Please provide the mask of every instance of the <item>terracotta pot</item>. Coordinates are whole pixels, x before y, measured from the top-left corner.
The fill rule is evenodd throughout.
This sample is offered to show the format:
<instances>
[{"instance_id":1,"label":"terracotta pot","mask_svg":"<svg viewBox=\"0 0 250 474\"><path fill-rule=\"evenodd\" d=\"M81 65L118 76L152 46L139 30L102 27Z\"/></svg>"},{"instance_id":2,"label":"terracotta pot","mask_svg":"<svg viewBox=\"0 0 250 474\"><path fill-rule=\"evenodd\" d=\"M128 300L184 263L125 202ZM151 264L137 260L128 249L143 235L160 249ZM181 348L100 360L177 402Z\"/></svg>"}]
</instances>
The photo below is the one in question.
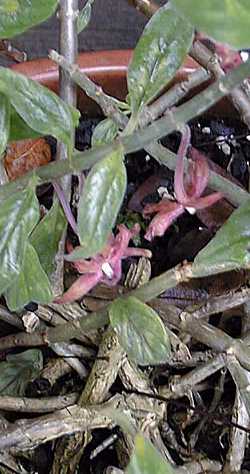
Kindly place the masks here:
<instances>
[{"instance_id":1,"label":"terracotta pot","mask_svg":"<svg viewBox=\"0 0 250 474\"><path fill-rule=\"evenodd\" d=\"M86 73L89 77L102 87L105 92L114 96L120 99L124 99L127 93L126 82L126 74L128 66L132 56L132 50L114 50L110 51L87 52L79 54L78 63L82 71ZM53 91L58 92L58 68L51 60L45 59L38 59L19 64L12 66L13 70L22 73L48 87ZM187 59L182 67L180 68L171 84L184 80L190 72L197 68L197 63L188 56ZM90 114L96 112L97 106L79 89L78 100L78 106L80 110Z\"/></svg>"}]
</instances>

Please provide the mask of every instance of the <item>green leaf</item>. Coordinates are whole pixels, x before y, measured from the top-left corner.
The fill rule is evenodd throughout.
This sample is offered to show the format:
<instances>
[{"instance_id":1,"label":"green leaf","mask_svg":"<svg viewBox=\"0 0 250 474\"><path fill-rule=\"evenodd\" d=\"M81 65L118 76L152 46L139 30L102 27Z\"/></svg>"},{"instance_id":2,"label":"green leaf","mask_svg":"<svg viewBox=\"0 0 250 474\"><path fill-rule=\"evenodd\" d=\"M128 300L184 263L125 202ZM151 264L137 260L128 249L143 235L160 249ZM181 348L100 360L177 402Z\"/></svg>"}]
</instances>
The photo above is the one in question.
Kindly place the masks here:
<instances>
[{"instance_id":1,"label":"green leaf","mask_svg":"<svg viewBox=\"0 0 250 474\"><path fill-rule=\"evenodd\" d=\"M197 0L171 0L171 2L198 30L202 31L215 39L219 41L228 43L237 49L249 47L249 27L250 19L249 0L220 0L219 2L216 0L202 0L202 2L197 2Z\"/></svg>"},{"instance_id":2,"label":"green leaf","mask_svg":"<svg viewBox=\"0 0 250 474\"><path fill-rule=\"evenodd\" d=\"M174 474L174 471L171 466L161 455L156 449L150 441L146 439L140 434L137 434L135 440L135 448L133 453L129 464L126 470L126 474L150 474L154 473L161 474Z\"/></svg>"},{"instance_id":3,"label":"green leaf","mask_svg":"<svg viewBox=\"0 0 250 474\"><path fill-rule=\"evenodd\" d=\"M132 61L128 69L128 79L129 100L133 116L137 113L140 108L153 100L174 76L177 70L181 65L191 45L193 37L193 28L187 20L181 15L168 3L158 10L147 24L134 52Z\"/></svg>"},{"instance_id":4,"label":"green leaf","mask_svg":"<svg viewBox=\"0 0 250 474\"><path fill-rule=\"evenodd\" d=\"M12 195L1 202L0 211L0 295L4 292L17 277L21 270L28 237L39 219L39 206L34 189L28 188Z\"/></svg>"},{"instance_id":5,"label":"green leaf","mask_svg":"<svg viewBox=\"0 0 250 474\"><path fill-rule=\"evenodd\" d=\"M30 128L18 114L12 105L10 108L10 125L9 142L14 141L16 141L26 139L37 138L41 136L41 133L39 133Z\"/></svg>"},{"instance_id":6,"label":"green leaf","mask_svg":"<svg viewBox=\"0 0 250 474\"><path fill-rule=\"evenodd\" d=\"M204 249L201 250L195 259L192 268L192 272L195 277L205 276L241 268L249 268L250 260L250 201L247 202L234 211L230 217Z\"/></svg>"},{"instance_id":7,"label":"green leaf","mask_svg":"<svg viewBox=\"0 0 250 474\"><path fill-rule=\"evenodd\" d=\"M10 123L10 105L9 101L4 95L0 94L0 157L5 150L8 142L9 137Z\"/></svg>"},{"instance_id":8,"label":"green leaf","mask_svg":"<svg viewBox=\"0 0 250 474\"><path fill-rule=\"evenodd\" d=\"M77 126L80 114L77 110L69 106L54 93L49 90L45 87L21 74L16 73L7 68L0 67L0 92L7 96L16 111L28 125L29 127L43 135L51 135L70 146L72 145L72 129Z\"/></svg>"},{"instance_id":9,"label":"green leaf","mask_svg":"<svg viewBox=\"0 0 250 474\"><path fill-rule=\"evenodd\" d=\"M35 25L39 24L51 16L54 12L58 4L58 0L1 0L0 5L0 38L9 38L21 33Z\"/></svg>"},{"instance_id":10,"label":"green leaf","mask_svg":"<svg viewBox=\"0 0 250 474\"><path fill-rule=\"evenodd\" d=\"M32 245L28 242L26 247L22 269L18 276L4 294L8 307L11 311L15 311L23 309L25 305L31 302L34 302L42 304L47 304L52 301L53 296L49 280L41 265L37 254Z\"/></svg>"},{"instance_id":11,"label":"green leaf","mask_svg":"<svg viewBox=\"0 0 250 474\"><path fill-rule=\"evenodd\" d=\"M154 310L134 297L116 299L111 305L109 313L111 324L118 336L120 343L126 351L129 358L140 365L149 365L165 363L170 358L170 342L169 337L160 318Z\"/></svg>"},{"instance_id":12,"label":"green leaf","mask_svg":"<svg viewBox=\"0 0 250 474\"><path fill-rule=\"evenodd\" d=\"M78 34L84 30L87 26L89 23L91 17L92 9L92 5L94 2L94 0L87 0L87 2L86 4L79 13L79 15L77 19L77 32Z\"/></svg>"},{"instance_id":13,"label":"green leaf","mask_svg":"<svg viewBox=\"0 0 250 474\"><path fill-rule=\"evenodd\" d=\"M6 362L0 362L0 371L1 375L0 380L0 395L19 396L25 395L25 391L27 386L29 382L36 378L43 367L43 359L42 352L37 349L31 349L24 352L17 354L11 354L6 356Z\"/></svg>"},{"instance_id":14,"label":"green leaf","mask_svg":"<svg viewBox=\"0 0 250 474\"><path fill-rule=\"evenodd\" d=\"M87 258L92 256L101 251L105 245L115 223L126 189L126 169L123 162L123 153L121 147L113 152L93 167L86 180L80 200L78 208L78 226L81 248L73 251L67 259L72 261L81 258Z\"/></svg>"},{"instance_id":15,"label":"green leaf","mask_svg":"<svg viewBox=\"0 0 250 474\"><path fill-rule=\"evenodd\" d=\"M92 147L110 143L114 140L117 135L119 128L117 124L112 120L112 119L108 118L99 123L95 128L92 136L91 143Z\"/></svg>"},{"instance_id":16,"label":"green leaf","mask_svg":"<svg viewBox=\"0 0 250 474\"><path fill-rule=\"evenodd\" d=\"M40 263L43 269L49 277L54 272L55 262L55 257L58 251L58 247L62 234L66 228L67 222L64 214L58 201L56 200L53 204L52 208L49 211L38 224L32 233L30 239L30 241L39 256Z\"/></svg>"}]
</instances>

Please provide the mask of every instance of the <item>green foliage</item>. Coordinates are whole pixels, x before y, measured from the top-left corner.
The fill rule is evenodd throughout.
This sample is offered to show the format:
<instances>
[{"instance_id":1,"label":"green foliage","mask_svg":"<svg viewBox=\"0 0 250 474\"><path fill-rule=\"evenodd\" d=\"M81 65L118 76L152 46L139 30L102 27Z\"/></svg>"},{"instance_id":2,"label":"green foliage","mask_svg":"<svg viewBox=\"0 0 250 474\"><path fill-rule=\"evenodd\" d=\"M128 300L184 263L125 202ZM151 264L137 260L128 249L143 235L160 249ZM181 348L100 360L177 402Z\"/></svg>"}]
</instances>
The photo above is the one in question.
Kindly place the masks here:
<instances>
[{"instance_id":1,"label":"green foliage","mask_svg":"<svg viewBox=\"0 0 250 474\"><path fill-rule=\"evenodd\" d=\"M84 30L88 25L91 17L92 9L92 5L94 2L94 0L87 0L87 2L86 4L79 13L79 15L77 19L77 30L78 34Z\"/></svg>"},{"instance_id":2,"label":"green foliage","mask_svg":"<svg viewBox=\"0 0 250 474\"><path fill-rule=\"evenodd\" d=\"M0 67L0 92L4 94L9 100L16 111L28 125L29 127L43 135L49 134L71 147L72 131L75 125L77 126L80 114L77 110L70 107L55 94L39 84L23 75L14 72L7 68Z\"/></svg>"},{"instance_id":3,"label":"green foliage","mask_svg":"<svg viewBox=\"0 0 250 474\"><path fill-rule=\"evenodd\" d=\"M126 170L123 161L123 153L122 148L119 148L94 166L88 176L84 185L83 193L80 199L78 210L78 226L81 248L76 250L70 254L69 260L77 260L80 258L87 258L92 256L103 249L115 223L125 193L127 181L126 174Z\"/></svg>"},{"instance_id":4,"label":"green foliage","mask_svg":"<svg viewBox=\"0 0 250 474\"><path fill-rule=\"evenodd\" d=\"M171 0L172 4L177 7L178 11L186 17L197 29L206 33L219 41L228 43L237 49L249 47L249 29L250 19L249 0L203 0L200 2L196 0Z\"/></svg>"},{"instance_id":5,"label":"green foliage","mask_svg":"<svg viewBox=\"0 0 250 474\"><path fill-rule=\"evenodd\" d=\"M239 268L249 268L250 260L250 223L249 219L250 209L250 201L247 202L234 211L230 217L204 249L201 250L195 259L192 270L194 276L197 277L215 274Z\"/></svg>"},{"instance_id":6,"label":"green foliage","mask_svg":"<svg viewBox=\"0 0 250 474\"><path fill-rule=\"evenodd\" d=\"M140 365L152 365L166 362L170 356L170 342L169 337L161 320L154 310L134 297L116 299L111 305L109 314L111 324L118 336L120 343L126 351L129 358Z\"/></svg>"},{"instance_id":7,"label":"green foliage","mask_svg":"<svg viewBox=\"0 0 250 474\"><path fill-rule=\"evenodd\" d=\"M55 262L55 257L57 253L58 249L59 242L67 224L65 216L58 201L55 201L52 207L49 211L38 224L32 233L30 239L32 245L36 251L39 256L40 263L42 267L46 274L50 277L54 270Z\"/></svg>"},{"instance_id":8,"label":"green foliage","mask_svg":"<svg viewBox=\"0 0 250 474\"><path fill-rule=\"evenodd\" d=\"M143 33L138 42L134 51L133 58L128 70L128 80L129 100L131 107L132 114L136 115L140 108L152 101L174 76L177 70L181 65L191 45L193 37L193 28L187 20L174 9L171 5L167 4L158 10L146 26Z\"/></svg>"},{"instance_id":9,"label":"green foliage","mask_svg":"<svg viewBox=\"0 0 250 474\"><path fill-rule=\"evenodd\" d=\"M12 105L10 108L10 122L9 141L14 141L26 139L36 138L41 137L41 133L35 131L27 125L24 121L18 114Z\"/></svg>"},{"instance_id":10,"label":"green foliage","mask_svg":"<svg viewBox=\"0 0 250 474\"><path fill-rule=\"evenodd\" d=\"M49 18L55 11L58 4L58 0L1 0L0 5L0 38L9 38L17 35Z\"/></svg>"},{"instance_id":11,"label":"green foliage","mask_svg":"<svg viewBox=\"0 0 250 474\"><path fill-rule=\"evenodd\" d=\"M32 245L28 241L26 248L22 268L17 278L9 287L4 295L9 309L13 311L21 310L25 305L31 302L35 302L43 304L48 304L52 299L52 292L49 280L41 265L37 254Z\"/></svg>"},{"instance_id":12,"label":"green foliage","mask_svg":"<svg viewBox=\"0 0 250 474\"><path fill-rule=\"evenodd\" d=\"M126 474L150 474L154 473L161 474L172 474L175 472L170 465L161 455L156 449L150 441L146 439L140 434L137 434L135 440L135 448L130 461L129 465L126 470Z\"/></svg>"},{"instance_id":13,"label":"green foliage","mask_svg":"<svg viewBox=\"0 0 250 474\"><path fill-rule=\"evenodd\" d=\"M14 194L7 199L1 202L0 211L0 270L0 294L2 294L13 282L18 276L22 268L24 255L28 238L39 218L39 205L33 188L28 187L24 190Z\"/></svg>"},{"instance_id":14,"label":"green foliage","mask_svg":"<svg viewBox=\"0 0 250 474\"><path fill-rule=\"evenodd\" d=\"M95 128L93 133L91 142L92 146L99 146L105 144L111 143L115 138L117 135L119 128L117 124L112 120L112 119L108 118L99 123Z\"/></svg>"},{"instance_id":15,"label":"green foliage","mask_svg":"<svg viewBox=\"0 0 250 474\"><path fill-rule=\"evenodd\" d=\"M9 137L10 123L10 104L8 98L1 94L0 95L0 157L5 150L8 142Z\"/></svg>"},{"instance_id":16,"label":"green foliage","mask_svg":"<svg viewBox=\"0 0 250 474\"><path fill-rule=\"evenodd\" d=\"M42 352L37 349L31 349L24 352L17 354L9 354L6 358L6 362L0 362L0 371L1 375L0 380L0 395L19 396L25 395L25 391L27 386L30 381L37 377L39 373L43 367L43 361Z\"/></svg>"}]
</instances>

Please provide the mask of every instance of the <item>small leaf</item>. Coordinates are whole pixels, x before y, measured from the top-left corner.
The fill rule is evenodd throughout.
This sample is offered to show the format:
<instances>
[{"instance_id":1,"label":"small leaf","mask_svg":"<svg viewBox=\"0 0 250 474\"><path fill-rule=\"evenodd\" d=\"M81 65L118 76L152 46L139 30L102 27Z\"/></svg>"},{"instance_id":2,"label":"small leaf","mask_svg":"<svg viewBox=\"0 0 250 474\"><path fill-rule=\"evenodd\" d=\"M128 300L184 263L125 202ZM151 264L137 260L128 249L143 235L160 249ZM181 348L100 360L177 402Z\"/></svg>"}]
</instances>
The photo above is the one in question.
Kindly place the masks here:
<instances>
[{"instance_id":1,"label":"small leaf","mask_svg":"<svg viewBox=\"0 0 250 474\"><path fill-rule=\"evenodd\" d=\"M21 33L35 25L41 23L53 14L58 4L58 0L1 0L0 7L0 38L9 38Z\"/></svg>"},{"instance_id":2,"label":"small leaf","mask_svg":"<svg viewBox=\"0 0 250 474\"><path fill-rule=\"evenodd\" d=\"M34 190L28 187L26 189L17 193L13 194L7 199L2 201L0 208L0 295L4 292L17 277L21 270L28 237L39 219L39 205Z\"/></svg>"},{"instance_id":3,"label":"small leaf","mask_svg":"<svg viewBox=\"0 0 250 474\"><path fill-rule=\"evenodd\" d=\"M133 115L137 113L141 106L146 104L153 100L174 76L177 70L181 65L188 52L192 42L193 36L193 28L188 21L169 4L158 9L158 10L147 24L134 52L132 61L128 69L128 79L129 101Z\"/></svg>"},{"instance_id":4,"label":"small leaf","mask_svg":"<svg viewBox=\"0 0 250 474\"><path fill-rule=\"evenodd\" d=\"M16 73L7 68L0 67L0 92L7 96L16 111L31 128L43 135L51 135L70 146L72 145L72 130L78 123L80 113L75 109L69 106L54 93L49 90L38 83L21 74Z\"/></svg>"},{"instance_id":5,"label":"small leaf","mask_svg":"<svg viewBox=\"0 0 250 474\"><path fill-rule=\"evenodd\" d=\"M34 302L42 304L47 304L52 301L52 292L49 280L46 274L42 268L37 254L32 245L28 241L26 248L22 269L17 278L11 285L4 294L8 308L12 311L17 311L23 309L25 305L31 302Z\"/></svg>"},{"instance_id":6,"label":"small leaf","mask_svg":"<svg viewBox=\"0 0 250 474\"><path fill-rule=\"evenodd\" d=\"M24 352L17 354L11 354L6 357L7 362L0 362L0 371L1 375L0 380L0 395L21 396L25 395L25 391L28 383L38 376L43 367L43 359L42 352L37 349L31 349Z\"/></svg>"},{"instance_id":7,"label":"small leaf","mask_svg":"<svg viewBox=\"0 0 250 474\"><path fill-rule=\"evenodd\" d=\"M250 260L250 221L249 217L250 213L250 201L247 202L234 211L230 217L204 249L201 250L195 259L192 269L192 272L195 277L199 277L223 272L235 269L244 268L249 268Z\"/></svg>"},{"instance_id":8,"label":"small leaf","mask_svg":"<svg viewBox=\"0 0 250 474\"><path fill-rule=\"evenodd\" d=\"M169 337L160 318L154 310L134 297L127 298L121 298L117 299L112 303L109 314L111 324L118 336L120 343L127 353L128 357L136 362L140 365L150 365L164 363L170 358L170 342Z\"/></svg>"},{"instance_id":9,"label":"small leaf","mask_svg":"<svg viewBox=\"0 0 250 474\"><path fill-rule=\"evenodd\" d=\"M64 214L58 201L56 200L53 204L52 208L49 211L38 224L32 233L30 239L30 241L39 256L40 263L43 269L49 277L54 272L55 262L55 257L58 251L58 247L62 234L66 228L67 222Z\"/></svg>"},{"instance_id":10,"label":"small leaf","mask_svg":"<svg viewBox=\"0 0 250 474\"><path fill-rule=\"evenodd\" d=\"M174 474L174 471L171 466L162 456L156 449L150 441L144 438L141 434L137 434L135 440L135 447L129 464L125 472L127 474L150 474L154 473L161 474Z\"/></svg>"},{"instance_id":11,"label":"small leaf","mask_svg":"<svg viewBox=\"0 0 250 474\"><path fill-rule=\"evenodd\" d=\"M35 131L27 125L24 121L18 114L12 105L10 108L10 130L9 141L16 141L25 139L38 138L41 136L41 133Z\"/></svg>"},{"instance_id":12,"label":"small leaf","mask_svg":"<svg viewBox=\"0 0 250 474\"><path fill-rule=\"evenodd\" d=\"M9 137L10 123L10 105L9 101L4 95L0 94L0 158L1 156L5 150L8 142Z\"/></svg>"},{"instance_id":13,"label":"small leaf","mask_svg":"<svg viewBox=\"0 0 250 474\"><path fill-rule=\"evenodd\" d=\"M82 196L81 196L78 209L78 227L81 246L81 257L86 258L90 257L102 250L105 245L115 223L126 189L126 170L123 161L123 153L121 148L119 148L94 166L88 176L85 183ZM74 251L70 256L74 258Z\"/></svg>"},{"instance_id":14,"label":"small leaf","mask_svg":"<svg viewBox=\"0 0 250 474\"><path fill-rule=\"evenodd\" d=\"M87 2L86 4L79 13L79 15L77 19L77 32L78 34L84 30L88 25L91 17L92 9L92 5L94 2L94 0L87 0Z\"/></svg>"},{"instance_id":15,"label":"small leaf","mask_svg":"<svg viewBox=\"0 0 250 474\"><path fill-rule=\"evenodd\" d=\"M220 0L219 2L216 0L204 0L199 3L195 0L171 0L171 2L198 30L202 31L215 39L219 41L228 43L237 49L240 49L249 47L249 27L250 19L249 0Z\"/></svg>"},{"instance_id":16,"label":"small leaf","mask_svg":"<svg viewBox=\"0 0 250 474\"><path fill-rule=\"evenodd\" d=\"M114 140L117 135L119 128L117 124L111 119L107 118L99 123L95 128L92 136L91 143L92 147L110 143Z\"/></svg>"}]
</instances>

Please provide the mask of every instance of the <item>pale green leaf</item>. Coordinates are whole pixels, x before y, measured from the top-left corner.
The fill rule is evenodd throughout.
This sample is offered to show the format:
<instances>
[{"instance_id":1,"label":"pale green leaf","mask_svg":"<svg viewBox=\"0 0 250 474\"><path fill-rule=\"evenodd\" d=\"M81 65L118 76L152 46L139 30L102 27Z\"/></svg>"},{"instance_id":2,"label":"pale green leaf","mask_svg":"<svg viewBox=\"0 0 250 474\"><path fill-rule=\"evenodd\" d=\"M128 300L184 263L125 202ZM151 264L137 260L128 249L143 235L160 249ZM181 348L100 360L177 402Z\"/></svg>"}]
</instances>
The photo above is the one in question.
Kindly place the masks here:
<instances>
[{"instance_id":1,"label":"pale green leaf","mask_svg":"<svg viewBox=\"0 0 250 474\"><path fill-rule=\"evenodd\" d=\"M91 143L92 147L110 143L116 138L119 128L117 124L112 120L112 119L108 118L100 122L95 128L92 136Z\"/></svg>"},{"instance_id":2,"label":"pale green leaf","mask_svg":"<svg viewBox=\"0 0 250 474\"><path fill-rule=\"evenodd\" d=\"M16 354L9 354L6 358L6 362L0 362L0 371L1 375L0 380L0 395L19 396L24 396L27 385L39 374L43 367L43 359L42 352L37 349L31 349L24 352Z\"/></svg>"},{"instance_id":3,"label":"pale green leaf","mask_svg":"<svg viewBox=\"0 0 250 474\"><path fill-rule=\"evenodd\" d=\"M10 103L8 99L8 98L1 94L0 95L0 157L5 150L8 142L9 137L10 123Z\"/></svg>"},{"instance_id":4,"label":"pale green leaf","mask_svg":"<svg viewBox=\"0 0 250 474\"><path fill-rule=\"evenodd\" d=\"M91 17L92 9L92 5L94 2L94 0L87 0L87 2L80 12L79 13L77 20L77 30L78 34L84 30L88 25Z\"/></svg>"},{"instance_id":5,"label":"pale green leaf","mask_svg":"<svg viewBox=\"0 0 250 474\"><path fill-rule=\"evenodd\" d=\"M174 471L170 464L166 461L153 445L150 441L145 438L140 434L137 434L135 440L135 447L129 464L125 472L127 474L151 474L155 473L160 474L174 474Z\"/></svg>"}]
</instances>

